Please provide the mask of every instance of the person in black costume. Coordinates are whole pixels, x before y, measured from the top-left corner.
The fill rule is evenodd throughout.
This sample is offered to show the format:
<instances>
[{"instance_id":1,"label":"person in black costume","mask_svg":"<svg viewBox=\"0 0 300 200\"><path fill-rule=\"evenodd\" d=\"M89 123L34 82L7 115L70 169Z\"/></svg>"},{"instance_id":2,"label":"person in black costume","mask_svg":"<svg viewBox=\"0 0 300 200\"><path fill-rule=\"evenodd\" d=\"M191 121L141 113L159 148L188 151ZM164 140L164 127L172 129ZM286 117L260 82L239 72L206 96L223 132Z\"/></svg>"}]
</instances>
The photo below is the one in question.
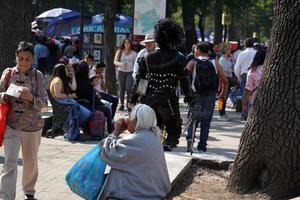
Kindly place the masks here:
<instances>
[{"instance_id":1,"label":"person in black costume","mask_svg":"<svg viewBox=\"0 0 300 200\"><path fill-rule=\"evenodd\" d=\"M188 73L185 67L186 63L185 58L182 54L178 52L178 49L182 47L182 38L184 38L184 33L181 27L174 21L168 19L164 19L155 24L154 33L155 40L160 48L139 59L139 69L136 76L136 81L133 88L131 100L131 104L135 105L139 98L139 94L137 94L137 90L140 80L144 79L148 80L147 94L140 98L141 103L149 105L155 111L157 118L157 123L159 127L166 126L167 137L164 143L164 150L167 151L172 151L172 149L178 145L181 132L181 127L182 121L180 117L178 98L176 95L176 89L180 81L180 86L185 96L185 102L191 103L193 99L189 84Z\"/></svg>"}]
</instances>

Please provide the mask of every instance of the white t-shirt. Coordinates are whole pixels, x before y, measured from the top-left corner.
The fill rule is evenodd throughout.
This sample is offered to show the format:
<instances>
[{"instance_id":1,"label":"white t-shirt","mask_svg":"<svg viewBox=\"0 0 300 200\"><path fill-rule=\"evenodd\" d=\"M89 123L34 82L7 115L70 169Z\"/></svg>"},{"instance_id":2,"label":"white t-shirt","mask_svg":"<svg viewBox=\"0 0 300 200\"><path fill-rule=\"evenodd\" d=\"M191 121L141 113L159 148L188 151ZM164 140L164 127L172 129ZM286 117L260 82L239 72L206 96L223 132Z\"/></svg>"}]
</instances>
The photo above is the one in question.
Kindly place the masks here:
<instances>
[{"instance_id":1,"label":"white t-shirt","mask_svg":"<svg viewBox=\"0 0 300 200\"><path fill-rule=\"evenodd\" d=\"M132 72L134 67L135 59L136 61L137 53L134 51L130 51L130 53L128 54L124 54L126 53L122 52L121 57L119 62L126 63L127 63L127 67L126 68L120 67L118 69L119 71L128 72Z\"/></svg>"}]
</instances>

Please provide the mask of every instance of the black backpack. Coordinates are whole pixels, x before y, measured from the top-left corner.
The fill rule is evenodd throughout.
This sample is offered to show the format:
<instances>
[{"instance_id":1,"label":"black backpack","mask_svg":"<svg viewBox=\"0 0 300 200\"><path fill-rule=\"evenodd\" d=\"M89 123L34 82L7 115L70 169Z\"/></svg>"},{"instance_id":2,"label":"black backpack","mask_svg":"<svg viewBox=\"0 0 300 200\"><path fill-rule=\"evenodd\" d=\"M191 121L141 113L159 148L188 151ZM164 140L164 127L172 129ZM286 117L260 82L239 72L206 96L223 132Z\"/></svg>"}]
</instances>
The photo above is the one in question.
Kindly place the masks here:
<instances>
[{"instance_id":1,"label":"black backpack","mask_svg":"<svg viewBox=\"0 0 300 200\"><path fill-rule=\"evenodd\" d=\"M213 95L217 92L218 86L218 80L215 68L211 61L207 59L203 59L201 60L197 58L193 59L196 63L196 74L194 82L195 89L197 94L202 95Z\"/></svg>"}]
</instances>

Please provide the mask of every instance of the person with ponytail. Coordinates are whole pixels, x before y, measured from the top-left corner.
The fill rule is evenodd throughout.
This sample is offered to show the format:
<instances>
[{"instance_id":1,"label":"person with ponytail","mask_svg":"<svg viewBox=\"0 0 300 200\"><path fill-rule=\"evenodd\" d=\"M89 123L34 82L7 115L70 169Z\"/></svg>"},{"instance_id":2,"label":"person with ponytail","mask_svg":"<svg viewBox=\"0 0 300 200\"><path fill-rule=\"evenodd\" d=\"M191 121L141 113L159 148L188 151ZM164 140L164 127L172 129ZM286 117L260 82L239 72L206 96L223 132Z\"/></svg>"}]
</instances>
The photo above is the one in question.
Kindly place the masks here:
<instances>
[{"instance_id":1,"label":"person with ponytail","mask_svg":"<svg viewBox=\"0 0 300 200\"><path fill-rule=\"evenodd\" d=\"M248 112L248 107L251 107L254 101L256 94L257 89L260 83L263 71L263 66L265 59L266 55L266 51L264 50L258 50L255 55L252 63L250 66L247 76L246 84L245 89L245 93L243 97L242 104L242 111L245 116L247 116Z\"/></svg>"}]
</instances>

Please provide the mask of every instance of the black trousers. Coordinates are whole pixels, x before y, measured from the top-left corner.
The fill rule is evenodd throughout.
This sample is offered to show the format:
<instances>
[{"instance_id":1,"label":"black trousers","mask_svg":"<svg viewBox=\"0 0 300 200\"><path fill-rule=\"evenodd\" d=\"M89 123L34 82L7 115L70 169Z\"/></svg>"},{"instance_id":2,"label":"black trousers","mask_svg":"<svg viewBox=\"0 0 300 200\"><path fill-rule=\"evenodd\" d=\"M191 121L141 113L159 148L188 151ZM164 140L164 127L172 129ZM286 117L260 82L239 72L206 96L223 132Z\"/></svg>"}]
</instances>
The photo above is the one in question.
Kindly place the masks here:
<instances>
[{"instance_id":1,"label":"black trousers","mask_svg":"<svg viewBox=\"0 0 300 200\"><path fill-rule=\"evenodd\" d=\"M114 118L118 103L119 102L118 97L102 92L100 92L100 93L102 99L107 101L111 103L112 103L112 108L111 106L112 112L112 119Z\"/></svg>"},{"instance_id":2,"label":"black trousers","mask_svg":"<svg viewBox=\"0 0 300 200\"><path fill-rule=\"evenodd\" d=\"M178 97L170 95L163 95L153 94L142 98L141 103L148 105L155 111L157 119L157 125L161 128L166 127L167 137L164 144L169 145L175 146L179 143L179 139L181 134L181 127L182 121L180 116L179 105L178 101L179 101Z\"/></svg>"}]
</instances>

